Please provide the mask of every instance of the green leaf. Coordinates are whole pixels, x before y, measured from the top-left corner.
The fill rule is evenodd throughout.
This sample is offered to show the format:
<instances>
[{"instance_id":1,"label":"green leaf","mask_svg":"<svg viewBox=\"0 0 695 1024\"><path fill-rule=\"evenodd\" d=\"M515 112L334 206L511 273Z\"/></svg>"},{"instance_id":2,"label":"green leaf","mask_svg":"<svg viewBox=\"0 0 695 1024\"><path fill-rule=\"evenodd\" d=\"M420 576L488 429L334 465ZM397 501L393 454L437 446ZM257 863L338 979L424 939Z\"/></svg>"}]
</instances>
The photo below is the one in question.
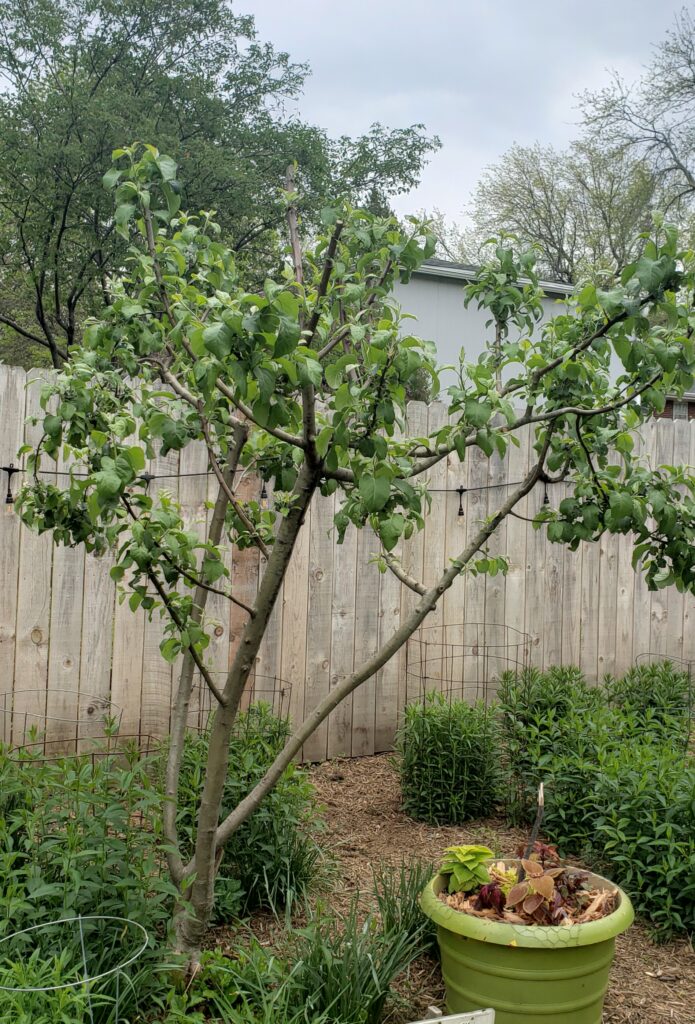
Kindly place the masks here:
<instances>
[{"instance_id":1,"label":"green leaf","mask_svg":"<svg viewBox=\"0 0 695 1024\"><path fill-rule=\"evenodd\" d=\"M43 425L44 432L50 437L54 439L60 437L62 429L62 422L60 418L54 415L48 415L44 418Z\"/></svg>"},{"instance_id":2,"label":"green leaf","mask_svg":"<svg viewBox=\"0 0 695 1024\"><path fill-rule=\"evenodd\" d=\"M365 506L369 512L374 513L378 512L387 504L390 494L390 481L385 475L371 475L367 473L363 473L360 478L358 488Z\"/></svg>"},{"instance_id":3,"label":"green leaf","mask_svg":"<svg viewBox=\"0 0 695 1024\"><path fill-rule=\"evenodd\" d=\"M164 180L168 182L176 178L177 166L176 162L169 156L160 154L160 155L156 157L155 162Z\"/></svg>"},{"instance_id":4,"label":"green leaf","mask_svg":"<svg viewBox=\"0 0 695 1024\"><path fill-rule=\"evenodd\" d=\"M146 463L144 451L138 446L133 446L126 449L125 454L133 470L137 473L143 471Z\"/></svg>"},{"instance_id":5,"label":"green leaf","mask_svg":"<svg viewBox=\"0 0 695 1024\"><path fill-rule=\"evenodd\" d=\"M105 188L112 189L118 182L122 174L122 171L116 168L111 168L103 175L102 182Z\"/></svg>"},{"instance_id":6,"label":"green leaf","mask_svg":"<svg viewBox=\"0 0 695 1024\"><path fill-rule=\"evenodd\" d=\"M234 333L225 322L220 321L204 329L202 337L205 348L219 359L223 360L231 353L233 342L235 337Z\"/></svg>"},{"instance_id":7,"label":"green leaf","mask_svg":"<svg viewBox=\"0 0 695 1024\"><path fill-rule=\"evenodd\" d=\"M467 398L465 404L464 413L465 417L474 427L479 428L485 426L491 418L492 412L492 406L481 399Z\"/></svg>"}]
</instances>

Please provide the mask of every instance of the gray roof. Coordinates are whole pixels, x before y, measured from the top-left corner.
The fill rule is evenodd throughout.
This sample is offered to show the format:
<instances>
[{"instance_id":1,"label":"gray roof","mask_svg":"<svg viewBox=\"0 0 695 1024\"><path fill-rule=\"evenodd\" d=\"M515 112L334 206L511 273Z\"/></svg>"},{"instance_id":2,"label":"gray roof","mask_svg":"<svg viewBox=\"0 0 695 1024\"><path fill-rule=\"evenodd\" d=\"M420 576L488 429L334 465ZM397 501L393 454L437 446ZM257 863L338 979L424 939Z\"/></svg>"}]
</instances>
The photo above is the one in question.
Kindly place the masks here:
<instances>
[{"instance_id":1,"label":"gray roof","mask_svg":"<svg viewBox=\"0 0 695 1024\"><path fill-rule=\"evenodd\" d=\"M431 258L423 263L415 273L420 275L447 278L453 280L475 280L478 269L475 265L464 264L435 258ZM567 297L573 293L574 287L566 283L540 281L539 285L546 294L562 297Z\"/></svg>"}]
</instances>

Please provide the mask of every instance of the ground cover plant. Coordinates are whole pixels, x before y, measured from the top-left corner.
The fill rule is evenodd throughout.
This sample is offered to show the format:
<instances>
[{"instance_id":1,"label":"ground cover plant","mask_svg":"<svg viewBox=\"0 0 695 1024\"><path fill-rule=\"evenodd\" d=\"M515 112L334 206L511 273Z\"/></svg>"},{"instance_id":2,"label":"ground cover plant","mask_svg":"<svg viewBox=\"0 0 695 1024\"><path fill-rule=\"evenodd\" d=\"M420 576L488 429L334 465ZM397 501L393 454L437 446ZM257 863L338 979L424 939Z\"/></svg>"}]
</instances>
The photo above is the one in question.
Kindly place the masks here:
<instances>
[{"instance_id":1,"label":"ground cover plant","mask_svg":"<svg viewBox=\"0 0 695 1024\"><path fill-rule=\"evenodd\" d=\"M174 946L195 966L214 911L215 883L225 847L271 791L304 743L334 708L397 652L462 573L503 571L506 562L486 553L487 542L519 502L547 479L563 479L569 492L556 509L546 504L537 518L550 540L575 547L608 531L631 534L649 587L695 584L695 507L692 481L683 467L648 467L635 458L629 430L664 408L665 396L692 388L695 354L689 329L695 274L692 254L679 250L676 232L659 222L643 241L642 253L608 293L590 286L579 293L572 310L537 329L542 303L532 255L501 244L466 298L488 311L494 328L486 354L473 365L462 360L447 424L427 438L409 436L404 417L408 381L426 372L438 388L432 346L408 334L390 294L395 279L405 280L434 249L428 225L384 219L341 205L323 211L326 233L304 252L292 172L284 196L288 237L287 260L258 288L249 288L209 214L182 214L175 162L152 147L138 145L119 151L104 184L115 191L114 228L130 249L125 272L108 282L109 300L99 318L89 322L61 372L45 387L42 437L34 454L26 452L29 480L17 503L24 522L64 543L117 552L112 573L132 607L163 615L168 633L161 654L182 665L173 710L162 817L168 872L179 895L173 920ZM261 779L226 815L221 814L235 720L309 505L316 493L343 495L334 523L340 539L348 528L370 524L379 542L378 564L420 597L374 654L346 676L298 723ZM426 471L452 455L505 453L518 431L532 424L536 436L529 471L449 559L439 578L426 586L402 570L397 545L422 525L427 503ZM202 442L219 488L205 539L186 531L178 507L166 493L149 494L141 476L147 459ZM194 673L198 672L216 705L197 802L193 853L177 825L178 785ZM204 611L211 590L229 599L245 620L229 673L218 687L205 662L212 626ZM254 546L265 556L264 570L254 601L248 604L228 587L229 550ZM237 468L252 467L274 490L273 508L239 497ZM30 471L63 453L73 469L61 487ZM612 357L621 365L617 378L608 373Z\"/></svg>"},{"instance_id":2,"label":"ground cover plant","mask_svg":"<svg viewBox=\"0 0 695 1024\"><path fill-rule=\"evenodd\" d=\"M529 820L533 810L535 787L543 780L546 794L543 830L563 851L579 854L626 889L635 905L661 937L695 930L695 820L694 816L695 767L683 741L690 720L683 699L688 678L668 664L631 670L621 681L608 680L605 688L588 688L575 669L544 674L532 671L520 679L505 676L499 692L511 798L510 809L515 820ZM648 693L650 683L655 682L658 703Z\"/></svg>"}]
</instances>

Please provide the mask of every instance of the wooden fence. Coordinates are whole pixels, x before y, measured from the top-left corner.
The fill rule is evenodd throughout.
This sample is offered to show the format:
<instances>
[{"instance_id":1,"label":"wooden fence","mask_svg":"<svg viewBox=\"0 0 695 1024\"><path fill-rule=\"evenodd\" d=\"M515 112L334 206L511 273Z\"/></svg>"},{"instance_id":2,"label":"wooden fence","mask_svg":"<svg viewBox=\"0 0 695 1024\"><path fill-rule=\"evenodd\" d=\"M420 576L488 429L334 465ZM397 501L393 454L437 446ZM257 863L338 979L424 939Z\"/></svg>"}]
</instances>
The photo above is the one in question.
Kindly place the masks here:
<instances>
[{"instance_id":1,"label":"wooden fence","mask_svg":"<svg viewBox=\"0 0 695 1024\"><path fill-rule=\"evenodd\" d=\"M69 735L75 718L109 699L122 709L122 733L161 734L167 732L173 684L178 666L165 663L158 654L163 624L121 604L108 573L111 557L93 558L82 551L53 546L50 536L39 537L23 527L9 505L0 516L0 698L15 711L49 715ZM625 669L643 652L695 660L695 603L672 588L651 594L631 567L631 542L610 536L575 553L550 543L523 518L509 518L492 540L492 550L509 556L508 576L460 578L426 621L435 642L442 625L460 622L502 624L532 635L530 659L535 666L578 663L591 680ZM369 530L350 530L340 546L331 530L338 495L313 502L256 665L257 692L290 682L289 710L296 721L387 637L418 598L389 574L381 575L372 560L378 546ZM404 546L403 566L429 584L464 546L476 523L496 507L507 485L522 478L529 459L530 435L502 461L473 452L463 466L454 458L429 472L432 504L424 530ZM406 652L402 651L342 704L305 747L306 759L365 754L390 748L400 712L417 683L406 672ZM189 526L202 530L215 489L202 447L194 446L155 461L149 471L162 475L149 486L167 489L179 500ZM37 429L25 421L39 410L40 373L0 366L0 466L9 465L23 441L36 441ZM637 443L654 464L695 463L695 428L687 421L658 420L643 429ZM243 613L212 594L208 612L216 626L207 661L220 677L228 665L244 621ZM251 600L262 571L257 552L242 552L230 567L237 596ZM447 421L445 405L411 403L408 428L421 436ZM520 517L533 517L544 497L539 487L516 508ZM257 496L258 482L247 480L247 496ZM553 503L563 495L560 485L550 488ZM466 488L459 516L458 486Z\"/></svg>"}]
</instances>

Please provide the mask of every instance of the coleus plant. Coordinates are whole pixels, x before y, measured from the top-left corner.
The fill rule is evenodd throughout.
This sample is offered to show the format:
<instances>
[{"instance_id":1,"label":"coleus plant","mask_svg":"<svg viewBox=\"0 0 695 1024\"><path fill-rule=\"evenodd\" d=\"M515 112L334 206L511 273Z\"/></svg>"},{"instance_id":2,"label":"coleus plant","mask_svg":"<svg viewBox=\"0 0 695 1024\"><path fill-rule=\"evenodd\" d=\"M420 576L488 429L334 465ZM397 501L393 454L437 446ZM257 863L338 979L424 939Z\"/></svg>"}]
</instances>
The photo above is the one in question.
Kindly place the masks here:
<instances>
[{"instance_id":1,"label":"coleus plant","mask_svg":"<svg viewBox=\"0 0 695 1024\"><path fill-rule=\"evenodd\" d=\"M460 845L445 848L445 856L440 869L441 875L449 875L448 892L469 892L491 881L486 863L494 854L488 847L477 845Z\"/></svg>"},{"instance_id":2,"label":"coleus plant","mask_svg":"<svg viewBox=\"0 0 695 1024\"><path fill-rule=\"evenodd\" d=\"M440 873L449 876L447 903L457 909L489 916L489 912L499 919L522 924L562 925L601 916L611 908L611 892L595 893L588 884L588 873L559 863L554 847L537 841L529 858L520 858L519 865L522 870L504 861L490 863L491 851L482 846L461 846L448 848Z\"/></svg>"}]
</instances>

